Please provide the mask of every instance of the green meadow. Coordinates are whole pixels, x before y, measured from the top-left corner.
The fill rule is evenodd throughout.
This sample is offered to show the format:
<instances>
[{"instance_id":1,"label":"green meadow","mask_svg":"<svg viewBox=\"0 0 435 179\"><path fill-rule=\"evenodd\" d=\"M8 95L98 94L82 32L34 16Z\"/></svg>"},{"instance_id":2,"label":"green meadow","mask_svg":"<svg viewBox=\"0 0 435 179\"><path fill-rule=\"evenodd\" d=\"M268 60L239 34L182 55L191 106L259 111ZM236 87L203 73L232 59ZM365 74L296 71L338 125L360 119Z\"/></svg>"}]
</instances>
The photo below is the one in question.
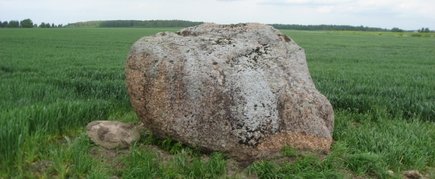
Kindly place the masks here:
<instances>
[{"instance_id":1,"label":"green meadow","mask_svg":"<svg viewBox=\"0 0 435 179\"><path fill-rule=\"evenodd\" d=\"M108 178L114 176L124 178L337 178L401 178L404 171L417 170L427 178L435 178L435 34L376 32L328 31L283 31L305 49L310 72L317 88L332 102L335 113L334 143L328 156L307 152L299 152L291 148L284 148L280 158L246 164L238 163L220 153L206 153L169 139L158 139L148 132L144 132L142 139L128 150L107 151L96 146L86 136L85 127L88 122L95 120L117 120L134 123L139 122L130 104L125 84L124 65L130 46L141 37L163 31L177 31L175 28L64 28L60 29L0 29L0 178Z\"/></svg>"}]
</instances>

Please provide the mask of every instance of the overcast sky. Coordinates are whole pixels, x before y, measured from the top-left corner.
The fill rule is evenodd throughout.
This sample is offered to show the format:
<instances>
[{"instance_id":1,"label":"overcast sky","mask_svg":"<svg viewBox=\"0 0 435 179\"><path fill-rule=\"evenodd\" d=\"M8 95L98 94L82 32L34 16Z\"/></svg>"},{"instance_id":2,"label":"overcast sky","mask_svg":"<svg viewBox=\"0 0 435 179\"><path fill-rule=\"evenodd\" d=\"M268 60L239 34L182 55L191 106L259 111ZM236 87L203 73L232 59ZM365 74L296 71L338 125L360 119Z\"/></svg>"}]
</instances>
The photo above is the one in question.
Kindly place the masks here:
<instances>
[{"instance_id":1,"label":"overcast sky","mask_svg":"<svg viewBox=\"0 0 435 179\"><path fill-rule=\"evenodd\" d=\"M134 20L175 19L222 23L256 22L265 23L300 24L324 24L359 25L388 28L397 27L410 30L425 27L435 30L435 0L0 0L0 20L21 20L30 17L35 23L46 22L61 24L65 24L73 22L93 20Z\"/></svg>"}]
</instances>

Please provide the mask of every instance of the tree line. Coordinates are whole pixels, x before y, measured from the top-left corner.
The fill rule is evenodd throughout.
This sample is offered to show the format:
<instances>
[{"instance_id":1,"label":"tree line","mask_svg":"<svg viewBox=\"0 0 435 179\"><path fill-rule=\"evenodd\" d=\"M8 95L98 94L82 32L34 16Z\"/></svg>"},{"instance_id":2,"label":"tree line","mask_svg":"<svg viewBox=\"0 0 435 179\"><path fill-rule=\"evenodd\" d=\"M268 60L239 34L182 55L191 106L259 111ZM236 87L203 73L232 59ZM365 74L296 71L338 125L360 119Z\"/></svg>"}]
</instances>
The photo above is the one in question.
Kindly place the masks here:
<instances>
[{"instance_id":1,"label":"tree line","mask_svg":"<svg viewBox=\"0 0 435 179\"><path fill-rule=\"evenodd\" d=\"M422 28L417 31L421 33L426 33L431 32L429 28L425 27L427 28Z\"/></svg>"},{"instance_id":2,"label":"tree line","mask_svg":"<svg viewBox=\"0 0 435 179\"><path fill-rule=\"evenodd\" d=\"M180 20L127 20L109 20L105 21L91 21L83 22L71 23L65 26L68 27L140 27L144 28L163 27L186 27L198 25L204 23L202 22L196 22Z\"/></svg>"},{"instance_id":3,"label":"tree line","mask_svg":"<svg viewBox=\"0 0 435 179\"><path fill-rule=\"evenodd\" d=\"M68 27L85 27L89 28L94 27L143 27L147 28L160 27L186 27L198 25L204 22L196 22L180 20L143 20L145 21L137 20L108 20L106 21L91 21L71 23L65 26ZM395 27L391 29L373 27L361 26L339 25L310 25L288 24L269 24L278 29L301 30L309 30L314 31L323 30L346 31L382 31L401 32L405 32L405 30ZM423 28L417 31L420 32L430 32L429 28Z\"/></svg>"},{"instance_id":4,"label":"tree line","mask_svg":"<svg viewBox=\"0 0 435 179\"><path fill-rule=\"evenodd\" d=\"M31 19L25 19L21 21L14 20L8 21L0 21L0 28L32 28L36 27L41 28L48 28L71 27L85 27L89 28L106 27L134 27L143 28L166 27L186 27L198 25L204 22L197 22L181 20L117 20L95 21L91 21L71 23L64 26L61 24L47 23L43 22L39 24L34 24ZM395 27L391 29L373 27L361 26L339 25L311 25L289 24L269 24L278 29L301 30L309 30L314 31L318 30L349 31L383 31L400 32L404 32L405 30ZM422 28L417 30L417 31L422 33L431 32L430 28Z\"/></svg>"},{"instance_id":5,"label":"tree line","mask_svg":"<svg viewBox=\"0 0 435 179\"><path fill-rule=\"evenodd\" d=\"M59 28L64 26L61 24L48 23L42 22L38 25L39 24L34 24L32 20L30 19L23 19L25 20L17 21L19 20L1 21L0 19L0 28Z\"/></svg>"},{"instance_id":6,"label":"tree line","mask_svg":"<svg viewBox=\"0 0 435 179\"><path fill-rule=\"evenodd\" d=\"M360 26L340 25L309 25L289 24L270 24L275 28L280 29L299 30L309 30L313 31L318 30L327 30L346 31L389 31L388 29L373 27Z\"/></svg>"}]
</instances>

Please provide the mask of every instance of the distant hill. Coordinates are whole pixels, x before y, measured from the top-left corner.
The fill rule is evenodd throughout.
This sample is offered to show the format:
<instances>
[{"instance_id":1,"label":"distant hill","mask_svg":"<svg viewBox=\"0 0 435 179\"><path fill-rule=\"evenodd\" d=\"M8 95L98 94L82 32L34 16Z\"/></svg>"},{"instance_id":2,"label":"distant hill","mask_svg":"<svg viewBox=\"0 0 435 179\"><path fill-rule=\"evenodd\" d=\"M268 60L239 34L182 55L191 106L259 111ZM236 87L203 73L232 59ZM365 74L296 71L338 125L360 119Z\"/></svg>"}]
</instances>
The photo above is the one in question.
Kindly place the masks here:
<instances>
[{"instance_id":1,"label":"distant hill","mask_svg":"<svg viewBox=\"0 0 435 179\"><path fill-rule=\"evenodd\" d=\"M347 31L391 31L388 29L386 29L374 27L358 26L342 25L308 25L288 24L271 24L274 28L281 29L301 30L328 30Z\"/></svg>"},{"instance_id":2,"label":"distant hill","mask_svg":"<svg viewBox=\"0 0 435 179\"><path fill-rule=\"evenodd\" d=\"M180 20L142 20L144 21L138 20L108 20L104 21L91 21L81 22L71 23L65 26L68 27L84 27L88 28L103 27L139 27L143 28L162 27L186 27L198 25L204 23L202 22L196 22Z\"/></svg>"},{"instance_id":3,"label":"distant hill","mask_svg":"<svg viewBox=\"0 0 435 179\"><path fill-rule=\"evenodd\" d=\"M68 27L82 27L86 28L109 27L136 27L140 28L169 27L186 27L198 25L204 22L197 22L181 20L107 20L105 21L91 21L71 23L65 26ZM350 31L389 31L389 29L385 29L381 28L360 26L340 25L310 25L288 24L269 24L278 29L304 30L327 30Z\"/></svg>"}]
</instances>

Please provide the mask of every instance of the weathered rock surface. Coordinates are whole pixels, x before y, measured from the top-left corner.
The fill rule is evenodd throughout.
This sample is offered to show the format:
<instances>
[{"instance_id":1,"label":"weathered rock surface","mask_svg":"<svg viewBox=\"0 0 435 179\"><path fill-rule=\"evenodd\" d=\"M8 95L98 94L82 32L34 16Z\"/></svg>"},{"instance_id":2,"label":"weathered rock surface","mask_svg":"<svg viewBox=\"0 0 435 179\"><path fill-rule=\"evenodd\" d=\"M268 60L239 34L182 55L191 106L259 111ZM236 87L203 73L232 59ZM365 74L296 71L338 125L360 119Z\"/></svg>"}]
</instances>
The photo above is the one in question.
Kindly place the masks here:
<instances>
[{"instance_id":1,"label":"weathered rock surface","mask_svg":"<svg viewBox=\"0 0 435 179\"><path fill-rule=\"evenodd\" d=\"M93 121L87 125L87 134L94 143L107 149L112 149L119 148L117 149L127 148L134 142L139 140L140 136L139 130L133 125L124 123L117 121Z\"/></svg>"},{"instance_id":2,"label":"weathered rock surface","mask_svg":"<svg viewBox=\"0 0 435 179\"><path fill-rule=\"evenodd\" d=\"M128 89L132 104L142 121L157 135L171 137L185 143L208 150L225 152L239 160L251 160L264 157L278 151L286 145L301 149L328 151L332 142L333 120L333 110L328 100L316 90L308 70L304 50L291 39L270 26L259 24L246 24L226 25L205 24L184 29L177 33L164 32L138 40L133 46L127 60L126 73Z\"/></svg>"}]
</instances>

